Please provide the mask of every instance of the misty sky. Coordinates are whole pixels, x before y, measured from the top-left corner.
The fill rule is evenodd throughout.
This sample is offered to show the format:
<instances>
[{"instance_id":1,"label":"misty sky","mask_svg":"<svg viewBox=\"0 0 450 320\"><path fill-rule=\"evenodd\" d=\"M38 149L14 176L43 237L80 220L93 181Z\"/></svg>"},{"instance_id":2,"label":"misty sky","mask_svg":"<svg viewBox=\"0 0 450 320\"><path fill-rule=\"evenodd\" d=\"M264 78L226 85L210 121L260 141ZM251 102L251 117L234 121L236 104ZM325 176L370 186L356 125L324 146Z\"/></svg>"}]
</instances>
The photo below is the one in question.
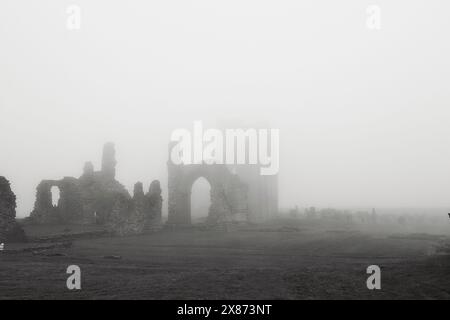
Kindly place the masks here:
<instances>
[{"instance_id":1,"label":"misty sky","mask_svg":"<svg viewBox=\"0 0 450 320\"><path fill-rule=\"evenodd\" d=\"M65 176L80 176L84 161L91 160L99 169L102 144L107 141L115 141L118 161L117 178L131 191L135 181L143 181L146 189L153 178L161 180L164 199L167 200L167 146L172 130L185 127L192 130L193 120L202 120L206 126L215 126L221 119L236 119L244 121L269 121L272 127L280 129L280 206L391 206L450 206L450 33L450 3L446 0L349 1L317 0L304 1L292 0L211 0L119 1L1 0L0 5L0 173L9 179L18 198L18 216L27 216L33 207L36 185L43 179L59 179ZM66 7L75 3L82 8L81 30L72 31L66 28ZM381 7L381 31L368 30L366 8L371 3Z\"/></svg>"}]
</instances>

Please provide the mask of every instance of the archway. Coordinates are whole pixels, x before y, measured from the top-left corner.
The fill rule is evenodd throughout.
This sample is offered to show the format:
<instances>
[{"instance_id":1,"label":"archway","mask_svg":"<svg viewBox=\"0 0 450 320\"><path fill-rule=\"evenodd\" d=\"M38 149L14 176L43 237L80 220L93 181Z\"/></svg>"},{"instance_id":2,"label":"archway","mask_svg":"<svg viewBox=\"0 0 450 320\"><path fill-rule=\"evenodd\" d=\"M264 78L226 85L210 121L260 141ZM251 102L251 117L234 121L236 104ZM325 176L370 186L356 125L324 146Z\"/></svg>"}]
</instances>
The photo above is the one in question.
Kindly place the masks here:
<instances>
[{"instance_id":1,"label":"archway","mask_svg":"<svg viewBox=\"0 0 450 320\"><path fill-rule=\"evenodd\" d=\"M186 165L174 165L169 161L168 165L169 173L169 179L168 224L179 225L191 224L191 196L192 186L196 180L202 177L208 181L210 185L211 204L206 222L214 224L233 220L237 213L241 212L247 208L247 189L237 176L232 174L226 166L217 164L211 165L204 164Z\"/></svg>"},{"instance_id":2,"label":"archway","mask_svg":"<svg viewBox=\"0 0 450 320\"><path fill-rule=\"evenodd\" d=\"M207 179L203 177L199 177L193 182L191 190L191 223L204 223L206 222L210 212L211 202L211 186Z\"/></svg>"}]
</instances>

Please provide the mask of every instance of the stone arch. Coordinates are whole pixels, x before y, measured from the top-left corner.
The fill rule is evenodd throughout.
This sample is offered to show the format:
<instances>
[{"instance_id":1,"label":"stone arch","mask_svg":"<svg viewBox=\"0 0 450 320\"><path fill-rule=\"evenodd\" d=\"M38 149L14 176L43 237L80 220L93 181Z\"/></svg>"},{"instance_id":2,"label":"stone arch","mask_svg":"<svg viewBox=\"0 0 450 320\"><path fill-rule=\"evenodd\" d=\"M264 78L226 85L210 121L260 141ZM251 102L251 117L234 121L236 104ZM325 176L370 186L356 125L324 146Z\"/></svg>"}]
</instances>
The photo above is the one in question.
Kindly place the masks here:
<instances>
[{"instance_id":1,"label":"stone arch","mask_svg":"<svg viewBox=\"0 0 450 320\"><path fill-rule=\"evenodd\" d=\"M232 174L226 166L217 164L211 165L204 164L184 165L175 165L169 161L169 192L168 211L169 209L168 223L178 225L187 225L191 224L191 192L193 183L199 178L202 177L208 181L211 187L211 204L207 220L208 223L215 224L228 221L232 221L239 213L244 214L247 208L246 199L247 190L245 185L241 183L238 177Z\"/></svg>"}]
</instances>

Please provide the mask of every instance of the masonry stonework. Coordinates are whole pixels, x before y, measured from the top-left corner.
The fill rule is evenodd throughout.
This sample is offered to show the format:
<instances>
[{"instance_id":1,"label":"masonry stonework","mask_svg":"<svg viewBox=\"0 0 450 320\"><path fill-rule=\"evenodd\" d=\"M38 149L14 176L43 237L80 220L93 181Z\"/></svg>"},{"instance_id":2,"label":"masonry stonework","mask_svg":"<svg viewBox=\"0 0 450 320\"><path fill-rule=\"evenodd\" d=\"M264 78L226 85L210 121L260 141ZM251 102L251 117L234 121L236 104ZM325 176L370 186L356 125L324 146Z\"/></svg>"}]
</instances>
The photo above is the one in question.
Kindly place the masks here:
<instances>
[{"instance_id":1,"label":"masonry stonework","mask_svg":"<svg viewBox=\"0 0 450 320\"><path fill-rule=\"evenodd\" d=\"M149 230L153 224L160 220L162 198L155 199L154 191L144 195L142 183L136 183L133 198L123 185L115 179L116 171L116 164L114 143L106 143L103 148L102 165L101 171L95 171L91 162L85 162L82 175L78 178L66 177L60 180L43 180L37 188L35 205L29 219L30 223L43 224L94 224L104 226L113 232L121 235L141 233L145 230ZM60 198L57 205L52 205L52 187L57 187L60 191ZM153 181L152 185L159 185L158 181ZM159 215L159 219L154 217Z\"/></svg>"},{"instance_id":2,"label":"masonry stonework","mask_svg":"<svg viewBox=\"0 0 450 320\"><path fill-rule=\"evenodd\" d=\"M16 221L16 196L12 191L10 186L10 182L4 177L0 176L0 243L13 242L21 242L26 241L26 237L24 232Z\"/></svg>"}]
</instances>

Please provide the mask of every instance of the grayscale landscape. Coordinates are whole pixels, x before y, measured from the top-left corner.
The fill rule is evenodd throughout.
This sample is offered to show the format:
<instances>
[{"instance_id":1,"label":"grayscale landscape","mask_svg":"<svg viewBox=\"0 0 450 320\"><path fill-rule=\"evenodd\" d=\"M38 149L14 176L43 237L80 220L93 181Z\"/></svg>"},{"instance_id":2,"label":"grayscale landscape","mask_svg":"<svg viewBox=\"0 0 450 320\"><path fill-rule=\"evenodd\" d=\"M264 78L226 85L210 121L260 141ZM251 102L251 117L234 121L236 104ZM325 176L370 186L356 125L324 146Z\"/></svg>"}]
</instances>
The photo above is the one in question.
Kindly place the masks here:
<instances>
[{"instance_id":1,"label":"grayscale landscape","mask_svg":"<svg viewBox=\"0 0 450 320\"><path fill-rule=\"evenodd\" d=\"M359 1L266 0L64 1L33 1L1 0L0 5L0 300L112 299L193 300L406 299L450 299L450 1L438 0Z\"/></svg>"}]
</instances>

